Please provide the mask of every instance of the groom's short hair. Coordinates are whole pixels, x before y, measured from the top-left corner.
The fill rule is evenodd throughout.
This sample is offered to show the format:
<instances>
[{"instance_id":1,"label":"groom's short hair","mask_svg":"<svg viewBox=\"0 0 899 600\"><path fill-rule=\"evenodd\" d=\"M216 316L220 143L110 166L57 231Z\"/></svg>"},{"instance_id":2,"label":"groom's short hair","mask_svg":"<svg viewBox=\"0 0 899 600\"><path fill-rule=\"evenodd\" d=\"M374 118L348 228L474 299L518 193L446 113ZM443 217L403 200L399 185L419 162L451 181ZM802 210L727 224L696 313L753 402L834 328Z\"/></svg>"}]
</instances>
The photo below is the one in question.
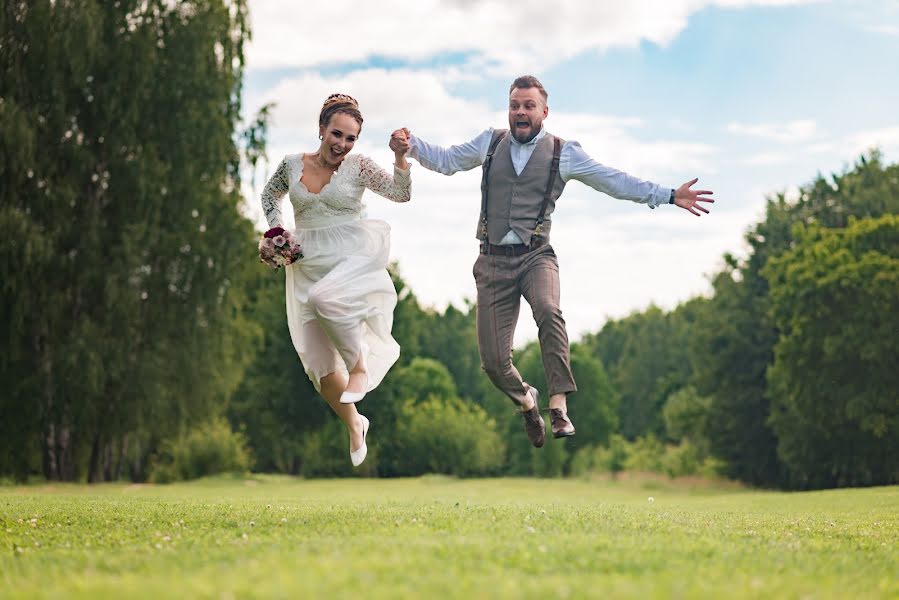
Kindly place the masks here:
<instances>
[{"instance_id":1,"label":"groom's short hair","mask_svg":"<svg viewBox=\"0 0 899 600\"><path fill-rule=\"evenodd\" d=\"M516 78L510 87L509 92L510 95L515 88L522 89L534 88L538 89L545 103L548 101L548 94L542 84L536 77L529 75L524 75Z\"/></svg>"}]
</instances>

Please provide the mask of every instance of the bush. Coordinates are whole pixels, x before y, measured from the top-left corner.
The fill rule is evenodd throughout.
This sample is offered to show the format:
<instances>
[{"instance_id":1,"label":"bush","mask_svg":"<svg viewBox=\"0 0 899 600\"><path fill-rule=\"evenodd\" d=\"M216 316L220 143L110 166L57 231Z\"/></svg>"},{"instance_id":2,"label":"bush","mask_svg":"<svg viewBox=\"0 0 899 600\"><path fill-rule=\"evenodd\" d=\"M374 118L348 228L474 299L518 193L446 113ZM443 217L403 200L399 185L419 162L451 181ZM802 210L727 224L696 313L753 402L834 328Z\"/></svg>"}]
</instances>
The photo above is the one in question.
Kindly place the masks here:
<instances>
[{"instance_id":1,"label":"bush","mask_svg":"<svg viewBox=\"0 0 899 600\"><path fill-rule=\"evenodd\" d=\"M252 461L245 436L239 432L233 432L225 418L217 418L194 429L175 440L163 443L150 474L150 481L156 483L166 483L182 480L188 480L220 473L244 473L251 467Z\"/></svg>"},{"instance_id":2,"label":"bush","mask_svg":"<svg viewBox=\"0 0 899 600\"><path fill-rule=\"evenodd\" d=\"M653 435L650 434L644 437L638 438L630 444L624 466L627 470L660 473L664 472L663 465L663 460L666 452L663 444Z\"/></svg>"},{"instance_id":3,"label":"bush","mask_svg":"<svg viewBox=\"0 0 899 600\"><path fill-rule=\"evenodd\" d=\"M532 473L538 477L550 478L551 477L561 477L564 473L569 454L563 443L549 443L553 440L548 439L546 445L538 451L532 453ZM547 426L547 438L552 435Z\"/></svg>"},{"instance_id":4,"label":"bush","mask_svg":"<svg viewBox=\"0 0 899 600\"><path fill-rule=\"evenodd\" d=\"M629 470L665 474L671 477L691 476L695 475L712 478L721 476L724 471L724 463L704 453L701 448L686 440L678 445L664 446L658 439L651 435L629 442L619 435L613 435L608 446L585 447L575 454L571 463L571 475L584 476L594 473L612 473L613 477L625 468Z\"/></svg>"},{"instance_id":5,"label":"bush","mask_svg":"<svg viewBox=\"0 0 899 600\"><path fill-rule=\"evenodd\" d=\"M710 419L709 413L712 403L711 398L700 396L692 386L686 386L669 396L663 408L663 414L667 436L670 441L677 442L688 440L706 454L708 445L705 435Z\"/></svg>"},{"instance_id":6,"label":"bush","mask_svg":"<svg viewBox=\"0 0 899 600\"><path fill-rule=\"evenodd\" d=\"M442 398L431 396L419 403L408 401L402 406L395 430L392 472L398 475L416 476L426 473L437 473L461 476L482 476L498 473L505 461L505 447L494 422L480 406L464 403L457 398Z\"/></svg>"},{"instance_id":7,"label":"bush","mask_svg":"<svg viewBox=\"0 0 899 600\"><path fill-rule=\"evenodd\" d=\"M703 461L703 457L698 448L687 441L683 441L679 446L669 446L666 451L662 459L664 473L671 477L677 477L691 475L695 475L700 472Z\"/></svg>"},{"instance_id":8,"label":"bush","mask_svg":"<svg viewBox=\"0 0 899 600\"><path fill-rule=\"evenodd\" d=\"M570 470L573 476L583 476L593 473L611 473L613 477L623 470L629 454L629 443L621 436L613 433L610 437L608 446L587 446L577 451L572 460Z\"/></svg>"}]
</instances>

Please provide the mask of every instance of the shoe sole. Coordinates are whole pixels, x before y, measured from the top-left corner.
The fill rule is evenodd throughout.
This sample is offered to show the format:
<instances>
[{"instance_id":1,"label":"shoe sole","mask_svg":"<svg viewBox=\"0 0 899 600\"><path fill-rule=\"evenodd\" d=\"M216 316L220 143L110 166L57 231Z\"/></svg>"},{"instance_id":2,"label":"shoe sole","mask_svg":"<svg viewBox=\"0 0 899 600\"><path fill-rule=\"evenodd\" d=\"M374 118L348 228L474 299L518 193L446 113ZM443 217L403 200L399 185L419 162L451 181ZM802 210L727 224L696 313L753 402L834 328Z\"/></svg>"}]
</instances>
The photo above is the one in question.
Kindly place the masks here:
<instances>
[{"instance_id":1,"label":"shoe sole","mask_svg":"<svg viewBox=\"0 0 899 600\"><path fill-rule=\"evenodd\" d=\"M567 432L553 433L553 437L557 439L560 438L571 437L575 435L577 431L570 431L572 432Z\"/></svg>"}]
</instances>

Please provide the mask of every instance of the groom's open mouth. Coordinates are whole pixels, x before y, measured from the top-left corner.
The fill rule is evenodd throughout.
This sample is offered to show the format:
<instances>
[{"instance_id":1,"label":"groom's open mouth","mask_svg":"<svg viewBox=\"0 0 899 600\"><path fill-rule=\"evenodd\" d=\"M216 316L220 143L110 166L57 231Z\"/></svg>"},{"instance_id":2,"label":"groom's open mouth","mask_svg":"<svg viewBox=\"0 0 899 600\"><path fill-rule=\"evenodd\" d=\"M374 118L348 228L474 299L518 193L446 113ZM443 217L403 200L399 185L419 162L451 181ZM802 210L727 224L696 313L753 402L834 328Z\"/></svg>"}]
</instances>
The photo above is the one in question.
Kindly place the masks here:
<instances>
[{"instance_id":1,"label":"groom's open mouth","mask_svg":"<svg viewBox=\"0 0 899 600\"><path fill-rule=\"evenodd\" d=\"M530 123L527 121L516 121L514 126L518 129L526 129L530 127Z\"/></svg>"}]
</instances>

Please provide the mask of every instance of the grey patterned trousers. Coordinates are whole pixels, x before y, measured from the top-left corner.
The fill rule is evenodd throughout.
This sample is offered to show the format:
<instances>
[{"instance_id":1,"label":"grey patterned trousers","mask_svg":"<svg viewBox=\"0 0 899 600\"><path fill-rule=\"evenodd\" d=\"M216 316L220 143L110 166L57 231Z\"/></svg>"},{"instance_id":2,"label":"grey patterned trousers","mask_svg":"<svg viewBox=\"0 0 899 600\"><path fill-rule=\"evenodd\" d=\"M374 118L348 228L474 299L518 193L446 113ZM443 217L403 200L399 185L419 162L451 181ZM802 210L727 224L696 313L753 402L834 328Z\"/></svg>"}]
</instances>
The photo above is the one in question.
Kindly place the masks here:
<instances>
[{"instance_id":1,"label":"grey patterned trousers","mask_svg":"<svg viewBox=\"0 0 899 600\"><path fill-rule=\"evenodd\" d=\"M512 362L512 347L514 331L519 315L522 295L531 307L536 324L549 394L570 393L577 390L570 366L569 341L560 306L559 268L557 258L551 246L547 245L521 256L479 255L473 269L477 290L477 330L482 367L495 386L520 406L526 402L526 386Z\"/></svg>"}]
</instances>

